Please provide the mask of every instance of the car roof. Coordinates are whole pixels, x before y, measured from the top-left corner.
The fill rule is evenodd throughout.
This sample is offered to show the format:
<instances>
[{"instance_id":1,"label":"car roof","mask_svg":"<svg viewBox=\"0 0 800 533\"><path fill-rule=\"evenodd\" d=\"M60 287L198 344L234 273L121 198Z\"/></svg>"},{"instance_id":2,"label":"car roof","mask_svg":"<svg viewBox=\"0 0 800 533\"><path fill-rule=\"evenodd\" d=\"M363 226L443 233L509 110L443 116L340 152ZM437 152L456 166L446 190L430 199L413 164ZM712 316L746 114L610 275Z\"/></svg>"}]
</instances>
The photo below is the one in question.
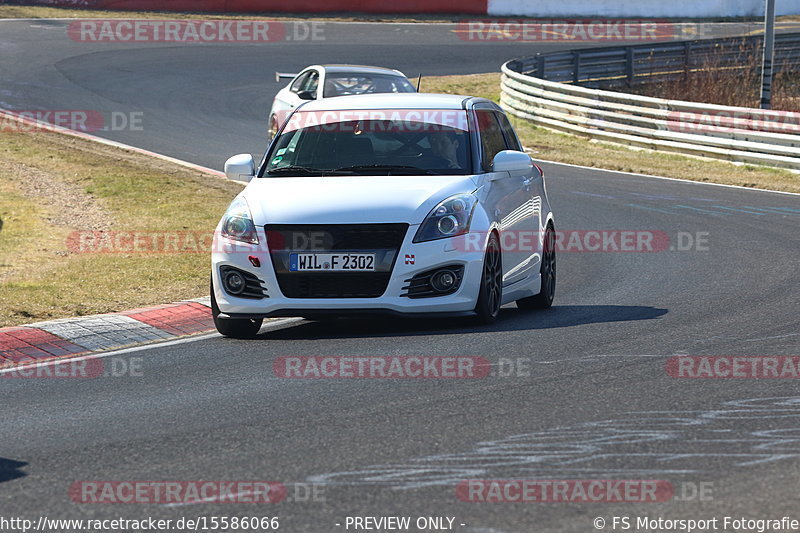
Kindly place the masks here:
<instances>
[{"instance_id":1,"label":"car roof","mask_svg":"<svg viewBox=\"0 0 800 533\"><path fill-rule=\"evenodd\" d=\"M397 70L388 68L363 65L335 64L316 65L327 72L334 73L340 73L344 72L348 73L365 74L385 74L406 77L403 73Z\"/></svg>"},{"instance_id":2,"label":"car roof","mask_svg":"<svg viewBox=\"0 0 800 533\"><path fill-rule=\"evenodd\" d=\"M492 108L500 108L489 99L459 95L424 93L375 93L369 94L342 96L310 101L299 107L297 111L324 111L347 110L376 109L461 109L465 108L466 101L470 100L476 103L488 103Z\"/></svg>"}]
</instances>

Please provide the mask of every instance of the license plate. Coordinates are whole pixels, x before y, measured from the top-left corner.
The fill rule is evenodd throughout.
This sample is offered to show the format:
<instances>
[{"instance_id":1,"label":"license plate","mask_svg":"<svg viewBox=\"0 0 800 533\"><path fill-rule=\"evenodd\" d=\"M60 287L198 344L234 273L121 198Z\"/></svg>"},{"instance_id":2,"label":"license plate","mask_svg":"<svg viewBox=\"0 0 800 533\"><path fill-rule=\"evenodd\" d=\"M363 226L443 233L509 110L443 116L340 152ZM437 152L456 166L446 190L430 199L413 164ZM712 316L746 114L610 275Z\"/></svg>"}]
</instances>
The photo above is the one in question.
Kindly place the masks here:
<instances>
[{"instance_id":1,"label":"license plate","mask_svg":"<svg viewBox=\"0 0 800 533\"><path fill-rule=\"evenodd\" d=\"M290 271L347 271L351 272L360 271L375 271L375 254L362 254L344 253L340 254L318 253L294 253L290 255Z\"/></svg>"}]
</instances>

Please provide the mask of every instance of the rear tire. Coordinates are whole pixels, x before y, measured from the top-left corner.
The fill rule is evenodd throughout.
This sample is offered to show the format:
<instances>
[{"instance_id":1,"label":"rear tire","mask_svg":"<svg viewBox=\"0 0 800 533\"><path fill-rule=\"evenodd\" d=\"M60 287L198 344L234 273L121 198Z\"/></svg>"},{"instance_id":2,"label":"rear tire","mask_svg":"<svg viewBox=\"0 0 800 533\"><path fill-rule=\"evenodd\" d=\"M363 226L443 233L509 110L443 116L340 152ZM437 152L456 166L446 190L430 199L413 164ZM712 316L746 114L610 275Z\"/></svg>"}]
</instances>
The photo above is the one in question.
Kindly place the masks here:
<instances>
[{"instance_id":1,"label":"rear tire","mask_svg":"<svg viewBox=\"0 0 800 533\"><path fill-rule=\"evenodd\" d=\"M545 234L543 247L542 260L540 269L541 277L541 289L539 294L525 298L516 301L517 307L526 310L551 308L554 299L556 284L556 257L555 234L554 228L552 224L548 224Z\"/></svg>"},{"instance_id":2,"label":"rear tire","mask_svg":"<svg viewBox=\"0 0 800 533\"><path fill-rule=\"evenodd\" d=\"M250 339L255 337L258 333L263 323L263 319L223 319L219 317L220 311L217 304L214 292L213 281L210 288L211 294L211 307L214 324L218 332L224 336L239 339Z\"/></svg>"},{"instance_id":3,"label":"rear tire","mask_svg":"<svg viewBox=\"0 0 800 533\"><path fill-rule=\"evenodd\" d=\"M496 322L502 303L502 255L497 235L492 233L489 238L484 259L479 296L474 310L476 314L478 323L489 324Z\"/></svg>"}]
</instances>

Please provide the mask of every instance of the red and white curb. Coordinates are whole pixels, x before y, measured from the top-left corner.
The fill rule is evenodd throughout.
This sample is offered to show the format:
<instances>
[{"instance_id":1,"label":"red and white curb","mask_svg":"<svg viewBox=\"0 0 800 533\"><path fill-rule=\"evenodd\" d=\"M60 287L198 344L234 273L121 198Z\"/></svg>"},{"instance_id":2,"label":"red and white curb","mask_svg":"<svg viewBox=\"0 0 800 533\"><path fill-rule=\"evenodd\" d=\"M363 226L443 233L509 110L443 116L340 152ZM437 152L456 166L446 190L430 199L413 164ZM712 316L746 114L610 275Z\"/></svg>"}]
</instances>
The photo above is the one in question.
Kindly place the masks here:
<instances>
[{"instance_id":1,"label":"red and white curb","mask_svg":"<svg viewBox=\"0 0 800 533\"><path fill-rule=\"evenodd\" d=\"M215 330L208 297L199 299L126 311L118 313L55 320L8 328L0 328L0 368L41 362L57 358L70 357L180 337Z\"/></svg>"},{"instance_id":2,"label":"red and white curb","mask_svg":"<svg viewBox=\"0 0 800 533\"><path fill-rule=\"evenodd\" d=\"M117 313L60 319L13 327L0 328L0 369L40 363L47 361L86 355L95 352L112 350L216 330L210 310L210 297L131 310ZM51 125L40 121L28 119L0 109L0 115L4 120L15 121L30 127L39 128L150 156L194 170L224 178L224 173L167 156L85 133Z\"/></svg>"}]
</instances>

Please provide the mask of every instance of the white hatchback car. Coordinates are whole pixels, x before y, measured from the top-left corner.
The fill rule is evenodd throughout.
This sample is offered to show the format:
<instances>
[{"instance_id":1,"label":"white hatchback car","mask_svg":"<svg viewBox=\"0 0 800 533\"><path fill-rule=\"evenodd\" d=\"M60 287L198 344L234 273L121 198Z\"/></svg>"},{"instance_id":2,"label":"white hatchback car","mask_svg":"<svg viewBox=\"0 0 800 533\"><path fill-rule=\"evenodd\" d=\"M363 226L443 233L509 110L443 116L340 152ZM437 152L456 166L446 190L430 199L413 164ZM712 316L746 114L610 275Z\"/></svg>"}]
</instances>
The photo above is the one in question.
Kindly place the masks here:
<instances>
[{"instance_id":1,"label":"white hatchback car","mask_svg":"<svg viewBox=\"0 0 800 533\"><path fill-rule=\"evenodd\" d=\"M555 229L542 172L524 151L504 112L495 103L483 98L415 93L331 98L300 105L288 119L271 144L257 169L250 154L231 157L224 166L228 178L250 180L246 188L235 198L216 229L212 254L212 310L217 329L226 336L251 337L257 333L264 317L285 316L319 317L383 313L404 315L477 316L482 322L494 322L503 304L515 301L520 308L543 308L552 305L556 280Z\"/></svg>"},{"instance_id":2,"label":"white hatchback car","mask_svg":"<svg viewBox=\"0 0 800 533\"><path fill-rule=\"evenodd\" d=\"M268 134L270 140L293 109L306 101L341 96L376 93L397 93L416 92L415 88L402 72L392 69L370 66L348 65L311 65L298 74L276 73L276 81L286 78L291 78L289 84L279 91L274 99L268 118L269 130Z\"/></svg>"}]
</instances>

